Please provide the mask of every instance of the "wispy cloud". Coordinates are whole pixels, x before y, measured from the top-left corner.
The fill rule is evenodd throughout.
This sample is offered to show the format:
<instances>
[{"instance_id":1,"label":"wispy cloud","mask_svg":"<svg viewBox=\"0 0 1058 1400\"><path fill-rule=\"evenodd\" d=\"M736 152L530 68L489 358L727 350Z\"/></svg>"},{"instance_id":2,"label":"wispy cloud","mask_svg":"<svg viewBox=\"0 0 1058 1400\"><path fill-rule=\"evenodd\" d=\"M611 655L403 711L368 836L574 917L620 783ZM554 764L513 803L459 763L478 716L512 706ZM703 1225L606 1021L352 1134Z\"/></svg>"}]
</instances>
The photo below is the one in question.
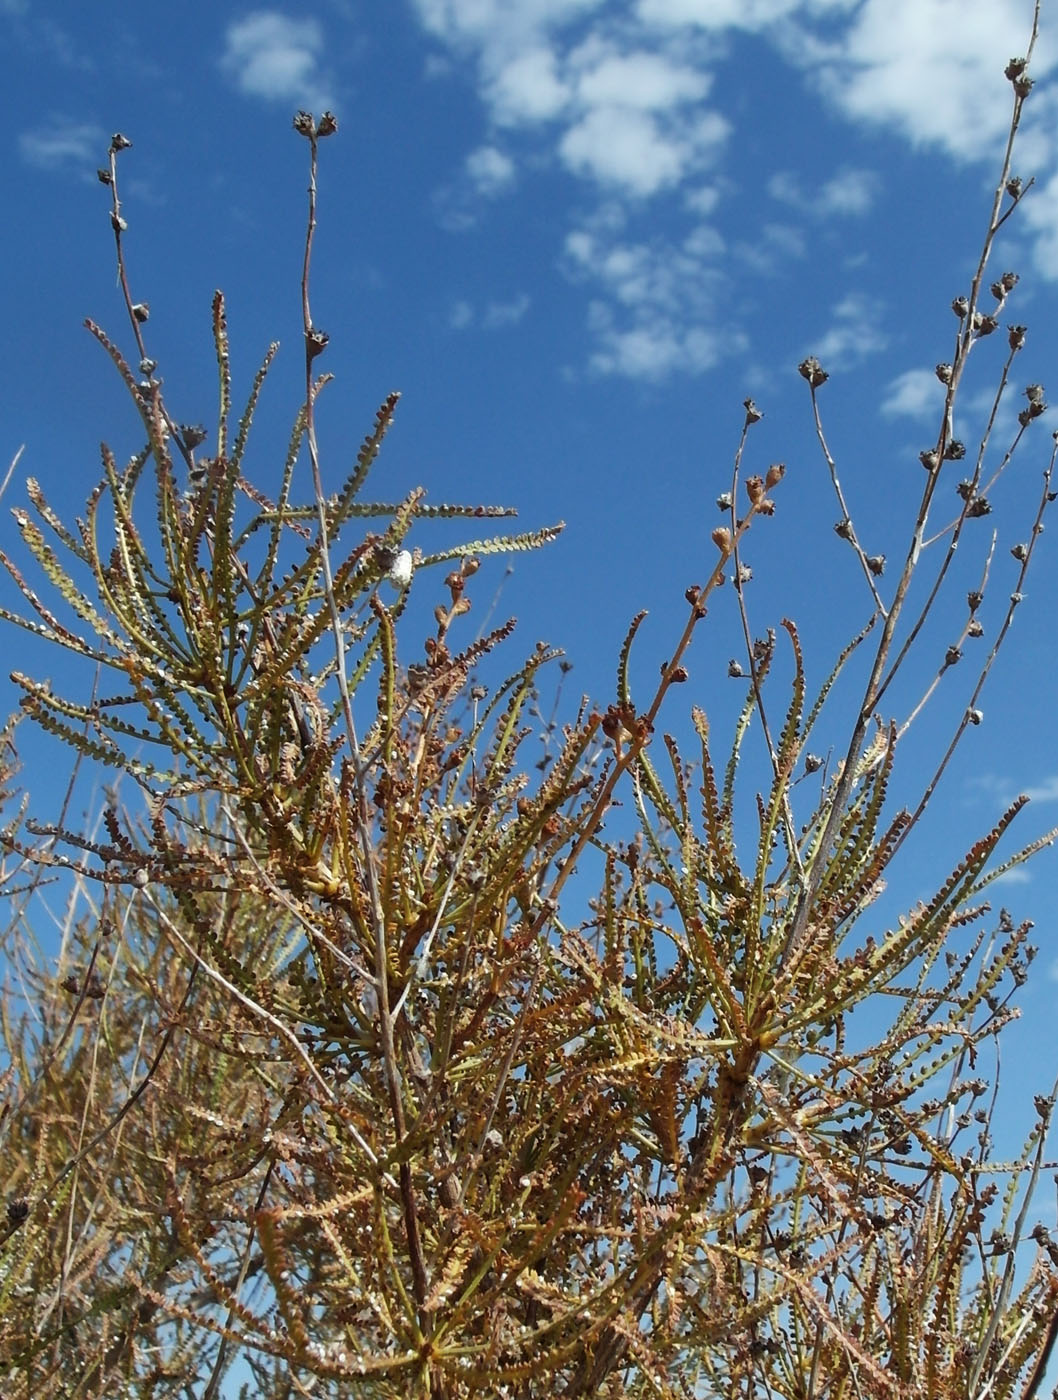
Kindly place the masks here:
<instances>
[{"instance_id":1,"label":"wispy cloud","mask_svg":"<svg viewBox=\"0 0 1058 1400\"><path fill-rule=\"evenodd\" d=\"M880 180L873 171L844 167L812 191L805 191L798 176L792 171L777 172L769 179L767 189L773 198L792 207L810 217L821 219L837 216L854 216L866 214L874 204L880 189Z\"/></svg>"},{"instance_id":2,"label":"wispy cloud","mask_svg":"<svg viewBox=\"0 0 1058 1400\"><path fill-rule=\"evenodd\" d=\"M276 11L261 10L230 24L226 32L221 66L233 79L239 90L248 96L296 104L318 113L335 105L331 85L321 66L324 38L322 28L314 18L293 19Z\"/></svg>"},{"instance_id":3,"label":"wispy cloud","mask_svg":"<svg viewBox=\"0 0 1058 1400\"><path fill-rule=\"evenodd\" d=\"M529 294L521 293L506 301L491 300L479 311L468 300L460 299L453 303L449 312L448 323L453 330L463 330L475 327L488 331L496 330L516 325L523 319L531 304Z\"/></svg>"},{"instance_id":4,"label":"wispy cloud","mask_svg":"<svg viewBox=\"0 0 1058 1400\"><path fill-rule=\"evenodd\" d=\"M59 118L53 118L19 134L18 147L20 155L26 163L43 170L80 173L84 178L92 178L106 148L107 138L102 127L95 124Z\"/></svg>"},{"instance_id":5,"label":"wispy cloud","mask_svg":"<svg viewBox=\"0 0 1058 1400\"><path fill-rule=\"evenodd\" d=\"M1031 802L1042 803L1058 802L1058 774L1047 775L1034 784L1019 787L1008 778L997 774L982 774L972 779L968 786L1007 806L1019 795L1025 795Z\"/></svg>"}]
</instances>

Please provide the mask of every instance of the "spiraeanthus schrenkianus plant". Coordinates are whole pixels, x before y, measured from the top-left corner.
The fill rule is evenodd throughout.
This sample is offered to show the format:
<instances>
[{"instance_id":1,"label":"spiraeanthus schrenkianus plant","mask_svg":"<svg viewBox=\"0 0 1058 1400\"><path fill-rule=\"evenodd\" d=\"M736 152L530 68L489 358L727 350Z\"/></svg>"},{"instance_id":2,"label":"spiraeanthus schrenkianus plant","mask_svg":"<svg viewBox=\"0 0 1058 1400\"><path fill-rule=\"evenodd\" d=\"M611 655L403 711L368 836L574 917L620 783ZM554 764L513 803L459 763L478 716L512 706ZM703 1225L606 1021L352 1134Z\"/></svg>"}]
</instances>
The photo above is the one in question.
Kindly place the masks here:
<instances>
[{"instance_id":1,"label":"spiraeanthus schrenkianus plant","mask_svg":"<svg viewBox=\"0 0 1058 1400\"><path fill-rule=\"evenodd\" d=\"M773 511L780 466L742 476L758 408L749 400L710 577L688 589L686 622L645 705L631 693L629 630L612 703L571 716L538 768L524 757L546 646L499 682L490 656L512 629L458 641L480 555L545 542L547 531L417 557L410 532L432 516L490 512L361 499L396 400L387 398L343 488L326 496L314 431L323 335L309 306L318 146L336 124L297 116L310 150L310 203L302 288L306 391L273 500L243 478L249 424L271 353L233 430L224 303L213 306L221 398L215 450L170 415L126 273L115 136L107 170L120 277L140 359L138 375L98 331L134 395L148 442L124 469L104 453L104 478L71 532L31 485L22 538L76 622L67 622L9 566L33 610L25 624L111 676L75 702L26 677L24 709L78 751L126 775L145 795L143 814L116 795L95 833L50 828L34 846L10 828L7 847L25 862L71 871L74 890L55 969L19 958L23 1002L4 1002L8 1067L0 1155L11 1185L0 1265L0 1354L5 1396L60 1396L462 1396L1027 1397L1038 1392L1058 1310L1058 1247L1028 1213L1055 1094L1038 1096L1036 1129L1013 1162L993 1162L984 1068L1030 960L1029 927L988 911L987 884L1033 847L996 862L1018 801L925 900L888 928L870 921L894 855L916 830L952 749L904 811L888 798L903 727L886 702L946 597L953 550L1011 453L994 465L988 423L953 526L930 539L930 513L957 449L956 398L969 353L994 330L1016 278L984 286L994 236L1024 193L1006 156L980 264L958 316L944 411L901 573L887 595L881 559L862 546L817 414L823 367L802 364L848 539L867 586L868 623L814 695L794 624L757 636L748 614L746 532ZM722 772L700 708L693 760L659 729L664 701L687 677L691 643L728 577L745 629L747 698ZM408 661L409 588L422 591L432 562L451 564L425 646ZM814 755L838 729L833 686L864 657L867 679L832 773ZM978 717L978 696L1017 603L1011 600L972 685L952 745ZM755 803L746 799L743 748L759 732L769 779ZM781 642L791 658L791 693L777 722L769 698ZM1052 455L1018 566L1028 569L1051 495ZM1013 140L1030 85L1022 60L1011 62ZM602 828L618 796L636 821L621 841ZM1043 393L1032 385L1014 445L1043 411ZM984 597L975 597L954 651L975 636ZM312 496L296 506L295 473L307 457ZM1026 336L1011 329L998 395ZM911 582L934 557L938 566L920 604ZM382 528L342 544L365 518Z\"/></svg>"}]
</instances>

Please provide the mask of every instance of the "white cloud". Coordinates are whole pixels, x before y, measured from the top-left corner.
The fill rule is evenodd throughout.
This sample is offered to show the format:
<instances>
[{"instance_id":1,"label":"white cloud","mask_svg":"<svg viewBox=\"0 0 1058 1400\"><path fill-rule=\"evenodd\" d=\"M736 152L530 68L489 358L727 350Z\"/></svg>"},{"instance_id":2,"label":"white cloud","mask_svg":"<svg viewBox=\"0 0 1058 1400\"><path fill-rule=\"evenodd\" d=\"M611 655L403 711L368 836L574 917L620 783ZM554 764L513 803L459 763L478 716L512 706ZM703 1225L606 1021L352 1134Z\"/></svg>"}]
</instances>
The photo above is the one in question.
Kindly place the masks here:
<instances>
[{"instance_id":1,"label":"white cloud","mask_svg":"<svg viewBox=\"0 0 1058 1400\"><path fill-rule=\"evenodd\" d=\"M45 170L78 170L85 175L93 177L96 168L104 162L108 139L102 127L93 124L60 119L54 119L18 135L18 146L21 157L26 163Z\"/></svg>"},{"instance_id":2,"label":"white cloud","mask_svg":"<svg viewBox=\"0 0 1058 1400\"><path fill-rule=\"evenodd\" d=\"M489 197L499 194L513 183L515 175L515 168L513 160L498 148L491 145L484 145L471 152L465 163L466 172L479 194Z\"/></svg>"},{"instance_id":3,"label":"white cloud","mask_svg":"<svg viewBox=\"0 0 1058 1400\"><path fill-rule=\"evenodd\" d=\"M448 325L455 330L464 330L476 325L485 330L496 330L514 325L522 320L530 306L530 297L523 293L507 301L490 301L479 315L472 304L464 299L453 303L448 316Z\"/></svg>"},{"instance_id":4,"label":"white cloud","mask_svg":"<svg viewBox=\"0 0 1058 1400\"><path fill-rule=\"evenodd\" d=\"M220 66L234 78L239 91L250 96L298 104L317 114L334 105L330 87L319 65L324 44L323 31L315 18L292 19L278 12L261 10L229 25Z\"/></svg>"},{"instance_id":5,"label":"white cloud","mask_svg":"<svg viewBox=\"0 0 1058 1400\"><path fill-rule=\"evenodd\" d=\"M694 26L709 30L735 28L754 31L766 28L802 9L815 13L846 10L853 7L857 0L811 0L807 6L800 0L638 0L637 13L640 19L648 23L669 26Z\"/></svg>"},{"instance_id":6,"label":"white cloud","mask_svg":"<svg viewBox=\"0 0 1058 1400\"><path fill-rule=\"evenodd\" d=\"M1019 211L1019 215L1034 235L1033 260L1040 272L1049 279L1058 281L1058 175L1054 175L1045 183L1033 189Z\"/></svg>"},{"instance_id":7,"label":"white cloud","mask_svg":"<svg viewBox=\"0 0 1058 1400\"><path fill-rule=\"evenodd\" d=\"M486 89L495 120L505 126L546 121L557 116L567 104L570 94L568 85L558 77L556 57L549 47L541 44L505 62L491 77Z\"/></svg>"},{"instance_id":8,"label":"white cloud","mask_svg":"<svg viewBox=\"0 0 1058 1400\"><path fill-rule=\"evenodd\" d=\"M593 372L656 381L672 373L698 374L710 369L724 353L742 349L746 340L736 329L716 330L715 296L723 279L724 241L710 225L695 226L680 243L664 239L637 242L625 236L621 220L610 205L591 223L571 231L564 240L564 267L571 280L594 286L596 293L589 308L588 327L596 345L588 361Z\"/></svg>"},{"instance_id":9,"label":"white cloud","mask_svg":"<svg viewBox=\"0 0 1058 1400\"><path fill-rule=\"evenodd\" d=\"M718 163L731 127L713 103L712 74L730 52L724 33L754 35L807 77L845 119L897 134L913 145L931 145L962 162L990 159L1009 121L1012 92L1001 71L1007 58L1027 41L1032 0L585 0L413 0L422 23L458 63L471 62L490 129L518 129L535 168L559 167L632 215L658 197L678 195L684 216L699 229L726 185ZM716 312L708 294L672 304L672 268L683 269L682 289L701 276L708 290L716 287L716 253L705 242L697 252L675 235L663 249L642 237L607 235L583 220L569 231L563 263L566 273L587 286L596 306L589 323L599 348L594 363L601 372L656 375L690 364L704 365L713 352L697 335L712 328ZM878 204L882 185L874 171L841 167L813 186L789 171L772 176L771 193L805 219L866 217ZM844 368L883 348L881 321L867 297L854 294L839 302L814 351L833 369ZM772 221L755 241L735 248L741 260L767 273L804 254L804 234L788 222ZM1046 168L1058 145L1058 97L1041 85L1028 106L1024 136L1037 168ZM1058 176L1027 216L1041 269L1058 279ZM479 196L493 193L517 173L505 165L501 145L489 137L480 149L500 152L492 171L485 157L465 169ZM891 387L889 413L916 413L911 380ZM1034 58L1034 76L1042 77L1051 62L1045 33ZM605 325L597 306L606 305L612 317ZM464 211L457 226L474 222Z\"/></svg>"},{"instance_id":10,"label":"white cloud","mask_svg":"<svg viewBox=\"0 0 1058 1400\"><path fill-rule=\"evenodd\" d=\"M810 353L816 356L827 371L850 369L869 355L884 350L887 340L880 329L876 302L862 293L849 293L833 307L831 326L810 348Z\"/></svg>"},{"instance_id":11,"label":"white cloud","mask_svg":"<svg viewBox=\"0 0 1058 1400\"><path fill-rule=\"evenodd\" d=\"M591 355L589 363L593 372L657 382L675 372L691 374L701 373L713 367L730 344L729 339L703 327L687 326L673 319L655 318L627 329L616 326L611 307L597 301L591 308L590 322L599 346Z\"/></svg>"},{"instance_id":12,"label":"white cloud","mask_svg":"<svg viewBox=\"0 0 1058 1400\"><path fill-rule=\"evenodd\" d=\"M665 110L685 103L703 100L711 86L711 75L674 62L656 53L640 51L626 54L608 53L581 73L577 83L577 97L586 107L623 107L650 111ZM583 65L586 55L583 49L573 59Z\"/></svg>"},{"instance_id":13,"label":"white cloud","mask_svg":"<svg viewBox=\"0 0 1058 1400\"><path fill-rule=\"evenodd\" d=\"M903 373L890 382L880 408L882 414L889 417L905 416L915 419L926 419L936 414L943 403L943 387L933 371L928 369L912 369Z\"/></svg>"},{"instance_id":14,"label":"white cloud","mask_svg":"<svg viewBox=\"0 0 1058 1400\"><path fill-rule=\"evenodd\" d=\"M413 0L424 27L437 37L449 43L514 51L525 38L554 26L570 22L586 12L601 6L604 0L473 0Z\"/></svg>"},{"instance_id":15,"label":"white cloud","mask_svg":"<svg viewBox=\"0 0 1058 1400\"><path fill-rule=\"evenodd\" d=\"M689 155L686 144L663 135L650 114L620 107L598 107L592 109L564 134L559 144L559 152L566 166L576 174L587 176L601 184L622 188L631 195L648 196L679 182Z\"/></svg>"},{"instance_id":16,"label":"white cloud","mask_svg":"<svg viewBox=\"0 0 1058 1400\"><path fill-rule=\"evenodd\" d=\"M781 265L805 255L805 239L800 230L790 225L771 222L763 226L752 241L740 241L734 250L738 257L755 271L764 275L773 275L779 270Z\"/></svg>"},{"instance_id":17,"label":"white cloud","mask_svg":"<svg viewBox=\"0 0 1058 1400\"><path fill-rule=\"evenodd\" d=\"M458 300L453 305L449 313L448 322L452 329L459 330L467 328L474 322L474 310L470 303L464 300Z\"/></svg>"},{"instance_id":18,"label":"white cloud","mask_svg":"<svg viewBox=\"0 0 1058 1400\"><path fill-rule=\"evenodd\" d=\"M815 192L806 193L796 175L789 171L778 172L769 179L767 189L773 198L792 207L805 214L822 219L835 216L862 215L869 211L874 202L880 187L878 176L872 171L852 168L843 168L821 184Z\"/></svg>"},{"instance_id":19,"label":"white cloud","mask_svg":"<svg viewBox=\"0 0 1058 1400\"><path fill-rule=\"evenodd\" d=\"M933 144L964 161L991 157L1010 120L1011 89L1002 72L1007 57L1027 40L1031 9L1021 0L865 0L819 73L824 91L841 110L872 125L895 127L915 145Z\"/></svg>"},{"instance_id":20,"label":"white cloud","mask_svg":"<svg viewBox=\"0 0 1058 1400\"><path fill-rule=\"evenodd\" d=\"M516 324L522 320L530 305L530 297L523 293L506 302L490 302L483 313L482 322L483 329L496 329Z\"/></svg>"},{"instance_id":21,"label":"white cloud","mask_svg":"<svg viewBox=\"0 0 1058 1400\"><path fill-rule=\"evenodd\" d=\"M1051 802L1058 801L1058 775L1051 775L1038 784L1028 787L1023 790L1030 800L1036 802Z\"/></svg>"}]
</instances>

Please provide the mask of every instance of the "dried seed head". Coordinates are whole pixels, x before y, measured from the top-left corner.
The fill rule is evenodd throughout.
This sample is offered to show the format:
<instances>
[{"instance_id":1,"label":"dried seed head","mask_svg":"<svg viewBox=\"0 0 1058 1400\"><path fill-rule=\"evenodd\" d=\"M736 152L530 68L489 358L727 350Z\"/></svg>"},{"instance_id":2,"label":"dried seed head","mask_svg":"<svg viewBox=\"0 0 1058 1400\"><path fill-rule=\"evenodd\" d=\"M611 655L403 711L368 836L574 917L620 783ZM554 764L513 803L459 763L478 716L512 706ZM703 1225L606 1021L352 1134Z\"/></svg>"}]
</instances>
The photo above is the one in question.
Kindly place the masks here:
<instances>
[{"instance_id":1,"label":"dried seed head","mask_svg":"<svg viewBox=\"0 0 1058 1400\"><path fill-rule=\"evenodd\" d=\"M961 460L965 458L966 452L965 444L959 440L953 439L945 446L944 455L945 460Z\"/></svg>"},{"instance_id":2,"label":"dried seed head","mask_svg":"<svg viewBox=\"0 0 1058 1400\"><path fill-rule=\"evenodd\" d=\"M139 302L133 304L131 308L132 314L137 323L143 324L149 320L150 312L150 307L148 302Z\"/></svg>"},{"instance_id":3,"label":"dried seed head","mask_svg":"<svg viewBox=\"0 0 1058 1400\"><path fill-rule=\"evenodd\" d=\"M757 407L752 398L746 398L743 405L745 409L746 418L745 420L747 425L751 425L761 420L763 414Z\"/></svg>"},{"instance_id":4,"label":"dried seed head","mask_svg":"<svg viewBox=\"0 0 1058 1400\"><path fill-rule=\"evenodd\" d=\"M112 178L109 169L98 168L97 171L97 179L103 184L108 186L112 184Z\"/></svg>"},{"instance_id":5,"label":"dried seed head","mask_svg":"<svg viewBox=\"0 0 1058 1400\"><path fill-rule=\"evenodd\" d=\"M828 380L829 376L815 356L809 356L798 365L798 372L809 384L812 389L818 388Z\"/></svg>"},{"instance_id":6,"label":"dried seed head","mask_svg":"<svg viewBox=\"0 0 1058 1400\"><path fill-rule=\"evenodd\" d=\"M121 133L113 133L111 140L109 150L115 154L132 147L132 142Z\"/></svg>"},{"instance_id":7,"label":"dried seed head","mask_svg":"<svg viewBox=\"0 0 1058 1400\"><path fill-rule=\"evenodd\" d=\"M25 1198L17 1197L9 1200L6 1204L6 1215L10 1224L16 1227L22 1224L29 1215L29 1203Z\"/></svg>"},{"instance_id":8,"label":"dried seed head","mask_svg":"<svg viewBox=\"0 0 1058 1400\"><path fill-rule=\"evenodd\" d=\"M199 424L192 425L182 424L176 426L176 431L186 450L191 451L205 440L207 436L207 432L204 426Z\"/></svg>"},{"instance_id":9,"label":"dried seed head","mask_svg":"<svg viewBox=\"0 0 1058 1400\"><path fill-rule=\"evenodd\" d=\"M711 536L713 542L717 547L725 556L729 555L732 549L732 538L730 529L726 527L718 527L712 531Z\"/></svg>"},{"instance_id":10,"label":"dried seed head","mask_svg":"<svg viewBox=\"0 0 1058 1400\"><path fill-rule=\"evenodd\" d=\"M866 557L866 562L869 569L872 574L879 576L884 573L886 558L885 554L879 554Z\"/></svg>"},{"instance_id":11,"label":"dried seed head","mask_svg":"<svg viewBox=\"0 0 1058 1400\"><path fill-rule=\"evenodd\" d=\"M1012 176L1007 182L1005 187L1006 191L1011 197L1015 201L1019 199L1023 193L1023 182L1019 176Z\"/></svg>"},{"instance_id":12,"label":"dried seed head","mask_svg":"<svg viewBox=\"0 0 1058 1400\"><path fill-rule=\"evenodd\" d=\"M1021 350L1024 346L1026 337L1027 327L1023 325L1010 325L1008 328L1008 342L1012 350Z\"/></svg>"},{"instance_id":13,"label":"dried seed head","mask_svg":"<svg viewBox=\"0 0 1058 1400\"><path fill-rule=\"evenodd\" d=\"M980 518L986 516L991 513L991 505L987 498L983 494L973 498L969 505L966 513L968 518Z\"/></svg>"},{"instance_id":14,"label":"dried seed head","mask_svg":"<svg viewBox=\"0 0 1058 1400\"><path fill-rule=\"evenodd\" d=\"M740 562L735 579L736 586L741 586L742 584L751 580L753 576L752 569L749 565Z\"/></svg>"},{"instance_id":15,"label":"dried seed head","mask_svg":"<svg viewBox=\"0 0 1058 1400\"><path fill-rule=\"evenodd\" d=\"M293 128L300 134L311 139L314 134L314 124L311 114L303 110L299 110L295 115L293 119Z\"/></svg>"},{"instance_id":16,"label":"dried seed head","mask_svg":"<svg viewBox=\"0 0 1058 1400\"><path fill-rule=\"evenodd\" d=\"M967 603L971 614L975 613L981 605L983 601L983 592L979 590L971 590L967 595Z\"/></svg>"},{"instance_id":17,"label":"dried seed head","mask_svg":"<svg viewBox=\"0 0 1058 1400\"><path fill-rule=\"evenodd\" d=\"M952 310L957 316L961 320L965 318L969 311L969 302L967 296L959 296L952 300L951 306Z\"/></svg>"},{"instance_id":18,"label":"dried seed head","mask_svg":"<svg viewBox=\"0 0 1058 1400\"><path fill-rule=\"evenodd\" d=\"M950 385L952 381L953 371L952 365L948 363L938 363L935 367L935 373L937 378L945 385Z\"/></svg>"},{"instance_id":19,"label":"dried seed head","mask_svg":"<svg viewBox=\"0 0 1058 1400\"><path fill-rule=\"evenodd\" d=\"M819 770L823 765L824 760L820 756L812 754L806 754L804 758L804 768L806 773L810 774Z\"/></svg>"},{"instance_id":20,"label":"dried seed head","mask_svg":"<svg viewBox=\"0 0 1058 1400\"><path fill-rule=\"evenodd\" d=\"M981 622L977 619L973 617L967 625L967 636L976 639L983 636L984 630Z\"/></svg>"},{"instance_id":21,"label":"dried seed head","mask_svg":"<svg viewBox=\"0 0 1058 1400\"><path fill-rule=\"evenodd\" d=\"M157 366L157 362L151 358L145 357L139 362L139 369L141 373L146 376L152 376Z\"/></svg>"},{"instance_id":22,"label":"dried seed head","mask_svg":"<svg viewBox=\"0 0 1058 1400\"><path fill-rule=\"evenodd\" d=\"M958 484L956 488L957 493L964 501L968 501L973 497L974 491L974 483L968 479L963 479Z\"/></svg>"},{"instance_id":23,"label":"dried seed head","mask_svg":"<svg viewBox=\"0 0 1058 1400\"><path fill-rule=\"evenodd\" d=\"M329 335L325 332L314 327L307 332L305 337L307 353L310 360L314 359L323 352L329 342Z\"/></svg>"},{"instance_id":24,"label":"dried seed head","mask_svg":"<svg viewBox=\"0 0 1058 1400\"><path fill-rule=\"evenodd\" d=\"M952 645L947 648L945 655L945 666L953 666L961 659L962 653L959 647Z\"/></svg>"},{"instance_id":25,"label":"dried seed head","mask_svg":"<svg viewBox=\"0 0 1058 1400\"><path fill-rule=\"evenodd\" d=\"M729 492L724 492L716 498L716 506L722 511L728 511L731 509L733 502L732 494Z\"/></svg>"},{"instance_id":26,"label":"dried seed head","mask_svg":"<svg viewBox=\"0 0 1058 1400\"><path fill-rule=\"evenodd\" d=\"M998 319L992 315L983 315L979 313L975 313L973 320L975 329L979 337L983 337L992 334L998 327Z\"/></svg>"},{"instance_id":27,"label":"dried seed head","mask_svg":"<svg viewBox=\"0 0 1058 1400\"><path fill-rule=\"evenodd\" d=\"M765 487L770 490L780 483L785 474L785 464L780 462L769 466L765 476Z\"/></svg>"},{"instance_id":28,"label":"dried seed head","mask_svg":"<svg viewBox=\"0 0 1058 1400\"><path fill-rule=\"evenodd\" d=\"M329 111L325 111L321 117L316 129L316 136L321 139L329 136L335 133L338 128L338 123L333 113Z\"/></svg>"},{"instance_id":29,"label":"dried seed head","mask_svg":"<svg viewBox=\"0 0 1058 1400\"><path fill-rule=\"evenodd\" d=\"M853 539L852 521L847 517L839 521L834 526L835 533L840 537L851 542Z\"/></svg>"},{"instance_id":30,"label":"dried seed head","mask_svg":"<svg viewBox=\"0 0 1058 1400\"><path fill-rule=\"evenodd\" d=\"M128 227L127 221L115 212L111 211L110 216L110 220L114 231L119 234L125 232Z\"/></svg>"},{"instance_id":31,"label":"dried seed head","mask_svg":"<svg viewBox=\"0 0 1058 1400\"><path fill-rule=\"evenodd\" d=\"M934 449L920 451L919 458L923 466L928 470L933 471L939 466L940 460L938 452Z\"/></svg>"},{"instance_id":32,"label":"dried seed head","mask_svg":"<svg viewBox=\"0 0 1058 1400\"><path fill-rule=\"evenodd\" d=\"M1019 542L1012 547L1010 552L1013 557L1020 562L1025 562L1029 556L1029 551L1027 545Z\"/></svg>"},{"instance_id":33,"label":"dried seed head","mask_svg":"<svg viewBox=\"0 0 1058 1400\"><path fill-rule=\"evenodd\" d=\"M727 673L730 678L740 678L744 676L745 672L740 662L736 659L731 659L728 664Z\"/></svg>"}]
</instances>

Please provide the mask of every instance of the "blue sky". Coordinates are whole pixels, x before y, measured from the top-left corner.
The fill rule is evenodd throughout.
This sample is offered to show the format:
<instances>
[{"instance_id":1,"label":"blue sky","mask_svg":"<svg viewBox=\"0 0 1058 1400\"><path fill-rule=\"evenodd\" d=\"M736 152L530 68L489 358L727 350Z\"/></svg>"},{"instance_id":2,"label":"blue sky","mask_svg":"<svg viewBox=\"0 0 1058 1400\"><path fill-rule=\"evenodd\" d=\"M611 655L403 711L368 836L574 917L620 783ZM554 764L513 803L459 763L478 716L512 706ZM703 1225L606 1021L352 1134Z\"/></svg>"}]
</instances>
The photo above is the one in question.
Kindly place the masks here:
<instances>
[{"instance_id":1,"label":"blue sky","mask_svg":"<svg viewBox=\"0 0 1058 1400\"><path fill-rule=\"evenodd\" d=\"M900 557L923 476L917 453L935 440L943 394L932 367L952 354L952 298L965 290L980 245L1011 105L1004 64L1026 47L1030 0L321 0L314 6L127 6L0 0L9 118L0 154L5 190L0 455L26 449L7 501L20 504L26 474L39 478L54 505L73 516L97 477L100 438L124 455L138 447L134 416L111 366L80 324L91 315L127 346L104 189L95 180L114 130L134 141L121 166L133 294L151 302L150 342L178 417L209 422L215 397L208 308L215 285L226 290L237 374L246 386L269 340L284 343L260 416L250 471L266 490L275 479L297 401L306 147L289 129L295 108L336 111L341 133L321 148L321 220L312 300L336 380L320 407L325 475L337 483L387 390L405 394L373 486L384 499L423 483L432 499L513 503L525 528L565 519L566 533L547 553L485 576L475 606L519 614L522 652L540 636L568 651L572 686L608 703L618 647L633 614L650 609L636 661L643 694L682 626L685 587L706 578L747 394L766 414L749 439L748 470L786 461L775 517L753 528L747 600L758 632L789 614L801 624L811 676L821 682L839 645L869 614L869 597L848 548L832 533L837 511L795 365L812 352L832 374L820 401L852 515L869 551ZM1056 551L1045 535L1007 650L983 697L985 717L945 779L927 841L902 865L901 907L928 893L1011 796L1027 789L1038 799L1019 823L1025 842L1058 821L1058 742L1054 734ZM990 460L1011 435L1024 384L1051 380L1058 342L1058 17L1045 11L1016 170L1037 183L1004 231L991 271L1021 273L1004 318L1030 327ZM1037 923L1042 954L1011 1046L1036 1087L1048 1086L1058 1038L1049 1010L1058 977L1056 856L1049 851L1000 897ZM994 513L960 550L961 588L974 585L994 529L998 532L985 629L994 634L1016 566L1009 556L1034 508L1051 441L1044 418L994 492ZM730 594L698 635L683 696L714 714L719 737L743 690L726 677L741 642ZM951 672L905 741L904 792L911 793L966 704L970 664ZM963 618L957 604L926 633L912 683L893 694L893 718L905 719ZM975 352L959 433L973 444L1001 361L1002 336ZM57 676L59 662L8 632L5 665ZM954 489L935 508L938 529L955 516ZM0 546L20 554L14 524L0 520Z\"/></svg>"}]
</instances>

